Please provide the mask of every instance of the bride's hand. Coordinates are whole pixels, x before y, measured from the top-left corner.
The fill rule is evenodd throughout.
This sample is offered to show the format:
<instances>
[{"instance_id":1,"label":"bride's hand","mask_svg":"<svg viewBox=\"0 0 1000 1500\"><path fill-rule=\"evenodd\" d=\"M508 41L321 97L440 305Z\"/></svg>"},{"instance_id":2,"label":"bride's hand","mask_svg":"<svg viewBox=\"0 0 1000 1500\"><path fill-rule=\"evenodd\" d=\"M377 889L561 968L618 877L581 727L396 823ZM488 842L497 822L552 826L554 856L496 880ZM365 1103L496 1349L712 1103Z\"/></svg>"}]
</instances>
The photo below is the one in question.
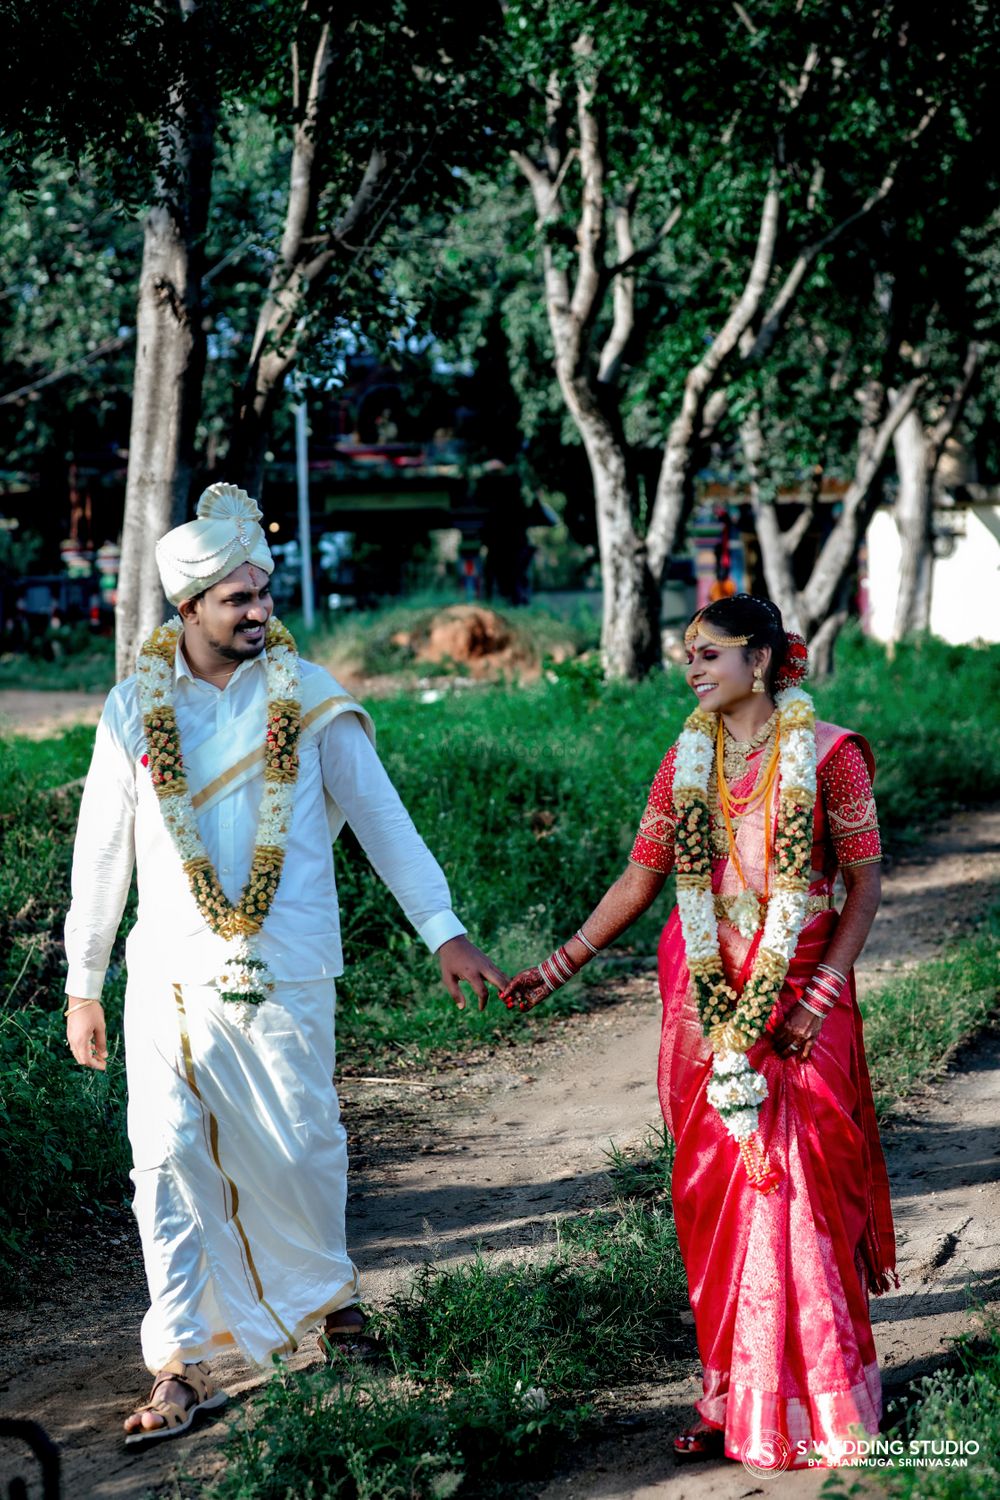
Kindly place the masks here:
<instances>
[{"instance_id":1,"label":"bride's hand","mask_svg":"<svg viewBox=\"0 0 1000 1500\"><path fill-rule=\"evenodd\" d=\"M796 1003L772 1035L772 1046L777 1055L783 1058L794 1058L800 1062L807 1061L823 1024L823 1020L801 1005Z\"/></svg>"},{"instance_id":2,"label":"bride's hand","mask_svg":"<svg viewBox=\"0 0 1000 1500\"><path fill-rule=\"evenodd\" d=\"M501 993L500 998L509 1009L530 1010L552 992L536 966L519 973Z\"/></svg>"}]
</instances>

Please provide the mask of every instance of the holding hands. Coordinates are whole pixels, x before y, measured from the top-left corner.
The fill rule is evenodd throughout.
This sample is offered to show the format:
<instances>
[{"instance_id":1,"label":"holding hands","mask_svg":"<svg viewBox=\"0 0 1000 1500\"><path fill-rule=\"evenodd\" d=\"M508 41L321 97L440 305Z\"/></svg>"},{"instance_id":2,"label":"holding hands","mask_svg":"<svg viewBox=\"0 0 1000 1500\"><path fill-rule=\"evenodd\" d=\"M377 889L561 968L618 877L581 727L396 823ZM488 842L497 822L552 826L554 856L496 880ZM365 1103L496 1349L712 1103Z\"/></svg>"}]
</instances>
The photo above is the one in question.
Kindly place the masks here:
<instances>
[{"instance_id":1,"label":"holding hands","mask_svg":"<svg viewBox=\"0 0 1000 1500\"><path fill-rule=\"evenodd\" d=\"M539 965L520 972L500 995L508 1009L529 1010L567 982L599 951L580 929L573 937Z\"/></svg>"},{"instance_id":2,"label":"holding hands","mask_svg":"<svg viewBox=\"0 0 1000 1500\"><path fill-rule=\"evenodd\" d=\"M463 981L472 988L478 998L478 1007L481 1012L486 1008L488 996L488 984L502 990L511 984L509 977L466 937L458 936L445 942L437 951L443 983L459 1009L465 1009L466 998L460 986Z\"/></svg>"}]
</instances>

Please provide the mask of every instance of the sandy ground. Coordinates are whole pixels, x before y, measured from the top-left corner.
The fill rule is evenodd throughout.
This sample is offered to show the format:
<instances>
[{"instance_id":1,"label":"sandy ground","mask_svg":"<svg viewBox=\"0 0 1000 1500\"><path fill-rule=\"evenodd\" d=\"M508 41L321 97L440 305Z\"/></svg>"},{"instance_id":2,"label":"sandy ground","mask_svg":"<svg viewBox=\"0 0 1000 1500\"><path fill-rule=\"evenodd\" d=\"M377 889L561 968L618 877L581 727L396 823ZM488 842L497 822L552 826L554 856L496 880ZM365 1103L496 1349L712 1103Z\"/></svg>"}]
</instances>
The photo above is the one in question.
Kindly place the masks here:
<instances>
[{"instance_id":1,"label":"sandy ground","mask_svg":"<svg viewBox=\"0 0 1000 1500\"><path fill-rule=\"evenodd\" d=\"M509 1047L452 1071L402 1084L344 1081L341 1098L352 1141L353 1188L349 1205L349 1240L371 1301L386 1298L424 1259L449 1260L484 1250L508 1257L533 1256L550 1244L557 1218L607 1200L607 1145L636 1146L659 1118L654 1081L659 1017L653 971L634 979L608 981L609 1006L555 1025L542 1043ZM195 1496L218 1464L225 1419L207 1424L182 1444L162 1444L135 1456L119 1444L121 1417L148 1383L135 1347L145 1297L132 1223L124 1216L119 1231L80 1238L75 1274L55 1277L30 1309L7 1313L0 1379L3 1413L37 1419L62 1445L65 1497ZM885 1134L900 1244L901 1290L872 1303L876 1337L889 1395L939 1360L948 1338L968 1327L967 1287L984 1300L1000 1299L1000 1105L1000 1033L986 1032L956 1059L950 1072ZM699 1387L694 1362L683 1380L614 1394L608 1439L573 1454L543 1492L544 1500L760 1495L780 1481L783 1500L818 1495L822 1473L753 1478L734 1462L675 1468L669 1438L686 1420ZM863 988L883 980L889 971L930 955L973 922L995 894L1000 866L1000 808L956 817L926 842L919 860L900 864L885 879L884 903L858 973ZM214 1367L233 1397L230 1414L261 1380L231 1359ZM0 1480L6 1481L14 1450L0 1443ZM172 1478L182 1464L195 1476L175 1489ZM308 1347L294 1357L297 1367L315 1360Z\"/></svg>"},{"instance_id":2,"label":"sandy ground","mask_svg":"<svg viewBox=\"0 0 1000 1500\"><path fill-rule=\"evenodd\" d=\"M16 734L35 739L44 738L79 723L97 724L105 698L105 693L77 691L41 691L0 689L0 733Z\"/></svg>"}]
</instances>

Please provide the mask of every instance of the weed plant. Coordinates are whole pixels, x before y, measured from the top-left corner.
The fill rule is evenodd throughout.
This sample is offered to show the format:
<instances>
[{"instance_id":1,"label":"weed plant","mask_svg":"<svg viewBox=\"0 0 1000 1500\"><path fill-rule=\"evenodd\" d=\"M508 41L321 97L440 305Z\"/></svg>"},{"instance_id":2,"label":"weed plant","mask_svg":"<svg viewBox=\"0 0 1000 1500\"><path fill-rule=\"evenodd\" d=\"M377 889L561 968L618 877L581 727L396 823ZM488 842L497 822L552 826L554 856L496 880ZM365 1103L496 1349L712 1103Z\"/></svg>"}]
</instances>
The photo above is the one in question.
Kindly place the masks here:
<instances>
[{"instance_id":1,"label":"weed plant","mask_svg":"<svg viewBox=\"0 0 1000 1500\"><path fill-rule=\"evenodd\" d=\"M979 1444L978 1452L968 1457L968 1467L901 1467L886 1473L888 1494L901 1500L994 1500L1000 1492L1000 1326L995 1319L980 1334L966 1333L954 1341L953 1359L947 1367L918 1380L900 1426L889 1431L890 1438L900 1437L906 1444L928 1444L915 1451L933 1456L934 1446L948 1440Z\"/></svg>"},{"instance_id":2,"label":"weed plant","mask_svg":"<svg viewBox=\"0 0 1000 1500\"><path fill-rule=\"evenodd\" d=\"M1000 905L996 905L986 916L974 935L950 947L946 954L901 973L859 1002L865 1024L865 1042L877 1114L883 1119L910 1098L926 1080L940 1074L959 1045L996 1013L1000 998Z\"/></svg>"},{"instance_id":3,"label":"weed plant","mask_svg":"<svg viewBox=\"0 0 1000 1500\"><path fill-rule=\"evenodd\" d=\"M60 789L86 773L94 732L82 727L48 741L0 741L0 1137L3 1143L5 1189L0 1210L0 1295L7 1301L14 1291L14 1279L28 1249L67 1214L92 1214L105 1204L122 1202L130 1162L125 1129L125 1094L119 1023L125 979L117 956L103 996L109 1025L110 1055L106 1074L80 1070L66 1049L62 986L62 924L68 899L69 860L79 798L78 788Z\"/></svg>"},{"instance_id":4,"label":"weed plant","mask_svg":"<svg viewBox=\"0 0 1000 1500\"><path fill-rule=\"evenodd\" d=\"M608 1210L563 1224L555 1255L540 1266L477 1259L454 1269L426 1266L374 1321L392 1370L340 1384L341 1372L279 1377L228 1444L225 1474L206 1494L206 1500L276 1500L279 1496L362 1497L522 1494L525 1482L539 1475L590 1416L589 1395L596 1387L644 1376L685 1343L678 1318L687 1290L669 1211L660 1201L670 1174L671 1147L661 1136L650 1141L640 1162L615 1155L611 1177L617 1199Z\"/></svg>"},{"instance_id":5,"label":"weed plant","mask_svg":"<svg viewBox=\"0 0 1000 1500\"><path fill-rule=\"evenodd\" d=\"M903 1403L890 1403L881 1442L901 1445L902 1452L891 1465L864 1471L864 1481L853 1477L849 1469L831 1472L819 1493L830 1500L849 1500L879 1492L894 1500L994 1500L1000 1492L1000 1327L995 1316L986 1320L978 1313L974 1314L981 1330L963 1334L954 1340L946 1365L913 1383ZM978 1445L978 1451L944 1454L941 1444ZM880 1489L875 1492L871 1480L875 1478ZM893 1407L904 1407L893 1417Z\"/></svg>"}]
</instances>

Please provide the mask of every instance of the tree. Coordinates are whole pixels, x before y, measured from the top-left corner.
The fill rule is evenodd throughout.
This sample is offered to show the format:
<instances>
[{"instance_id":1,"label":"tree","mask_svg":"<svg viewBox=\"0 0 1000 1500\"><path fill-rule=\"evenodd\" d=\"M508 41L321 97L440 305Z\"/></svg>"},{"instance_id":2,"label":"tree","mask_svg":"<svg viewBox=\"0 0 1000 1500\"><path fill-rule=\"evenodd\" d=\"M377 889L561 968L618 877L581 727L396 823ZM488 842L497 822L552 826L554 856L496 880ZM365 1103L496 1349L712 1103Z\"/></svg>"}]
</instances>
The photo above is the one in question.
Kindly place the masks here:
<instances>
[{"instance_id":1,"label":"tree","mask_svg":"<svg viewBox=\"0 0 1000 1500\"><path fill-rule=\"evenodd\" d=\"M389 0L335 7L221 0L164 0L151 7L120 0L103 0L95 7L94 32L108 47L99 53L75 3L48 17L38 36L16 13L11 20L24 45L18 77L9 79L18 113L7 144L9 167L29 183L32 157L42 140L70 154L99 161L109 188L124 154L129 167L113 190L126 205L152 201L146 215L117 642L119 673L130 670L137 643L158 617L160 593L152 556L155 539L185 512L199 467L196 445L205 361L205 240L212 231L211 189L221 141L238 131L241 116L261 110L276 122L275 155L289 134L288 186L279 225L263 226L257 255L258 283L241 266L242 316L228 319L228 348L247 351L228 434L229 476L259 492L268 430L288 379L309 347L337 358L337 334L363 314L375 324L389 317L375 255L381 235L408 202L442 203L460 187L453 170L456 153L477 160L483 67L491 16L465 17L446 4ZM53 31L93 66L89 76L77 68L58 97L26 86L34 68L39 86ZM145 91L135 81L135 56L148 65ZM243 247L230 245L219 260L238 259ZM240 326L248 317L256 330L241 341Z\"/></svg>"},{"instance_id":2,"label":"tree","mask_svg":"<svg viewBox=\"0 0 1000 1500\"><path fill-rule=\"evenodd\" d=\"M833 641L846 616L846 590L861 539L883 494L882 471L894 457L896 468L895 518L903 544L894 638L929 625L933 503L944 450L954 441L983 368L995 361L996 268L989 225L995 222L1000 184L982 169L982 140L996 57L989 38L959 29L949 39L966 59L960 82L944 71L936 97L925 89L918 149L901 159L891 200L858 225L825 262L823 273L797 310L786 349L740 391L740 440L769 592L795 626L809 638L819 674L831 667ZM819 478L845 468L844 456L853 449L856 459L838 516L817 535ZM795 483L789 462L818 481L792 526L781 530L773 500L780 483ZM975 415L977 431L987 441L994 425L987 401Z\"/></svg>"},{"instance_id":3,"label":"tree","mask_svg":"<svg viewBox=\"0 0 1000 1500\"><path fill-rule=\"evenodd\" d=\"M516 74L528 72L535 84L518 112L535 131L514 149L514 161L531 189L557 378L593 470L605 591L603 645L610 675L636 676L659 658L658 621L662 574L692 506L695 476L729 411L731 385L771 355L796 303L834 245L888 200L932 121L958 87L932 26L915 40L910 16L852 6L709 6L682 13L669 4L623 6L614 27L602 28L587 5L527 0L506 7ZM657 363L668 378L659 381L670 415L660 421L661 456L653 485L644 489L628 434L630 400L622 376ZM856 478L863 485L885 446L877 425ZM675 301L667 319L650 312L653 276ZM825 619L839 587L816 584L810 598ZM823 568L826 577L840 549L831 545ZM946 41L957 55L969 40ZM692 319L691 288L701 293Z\"/></svg>"}]
</instances>

